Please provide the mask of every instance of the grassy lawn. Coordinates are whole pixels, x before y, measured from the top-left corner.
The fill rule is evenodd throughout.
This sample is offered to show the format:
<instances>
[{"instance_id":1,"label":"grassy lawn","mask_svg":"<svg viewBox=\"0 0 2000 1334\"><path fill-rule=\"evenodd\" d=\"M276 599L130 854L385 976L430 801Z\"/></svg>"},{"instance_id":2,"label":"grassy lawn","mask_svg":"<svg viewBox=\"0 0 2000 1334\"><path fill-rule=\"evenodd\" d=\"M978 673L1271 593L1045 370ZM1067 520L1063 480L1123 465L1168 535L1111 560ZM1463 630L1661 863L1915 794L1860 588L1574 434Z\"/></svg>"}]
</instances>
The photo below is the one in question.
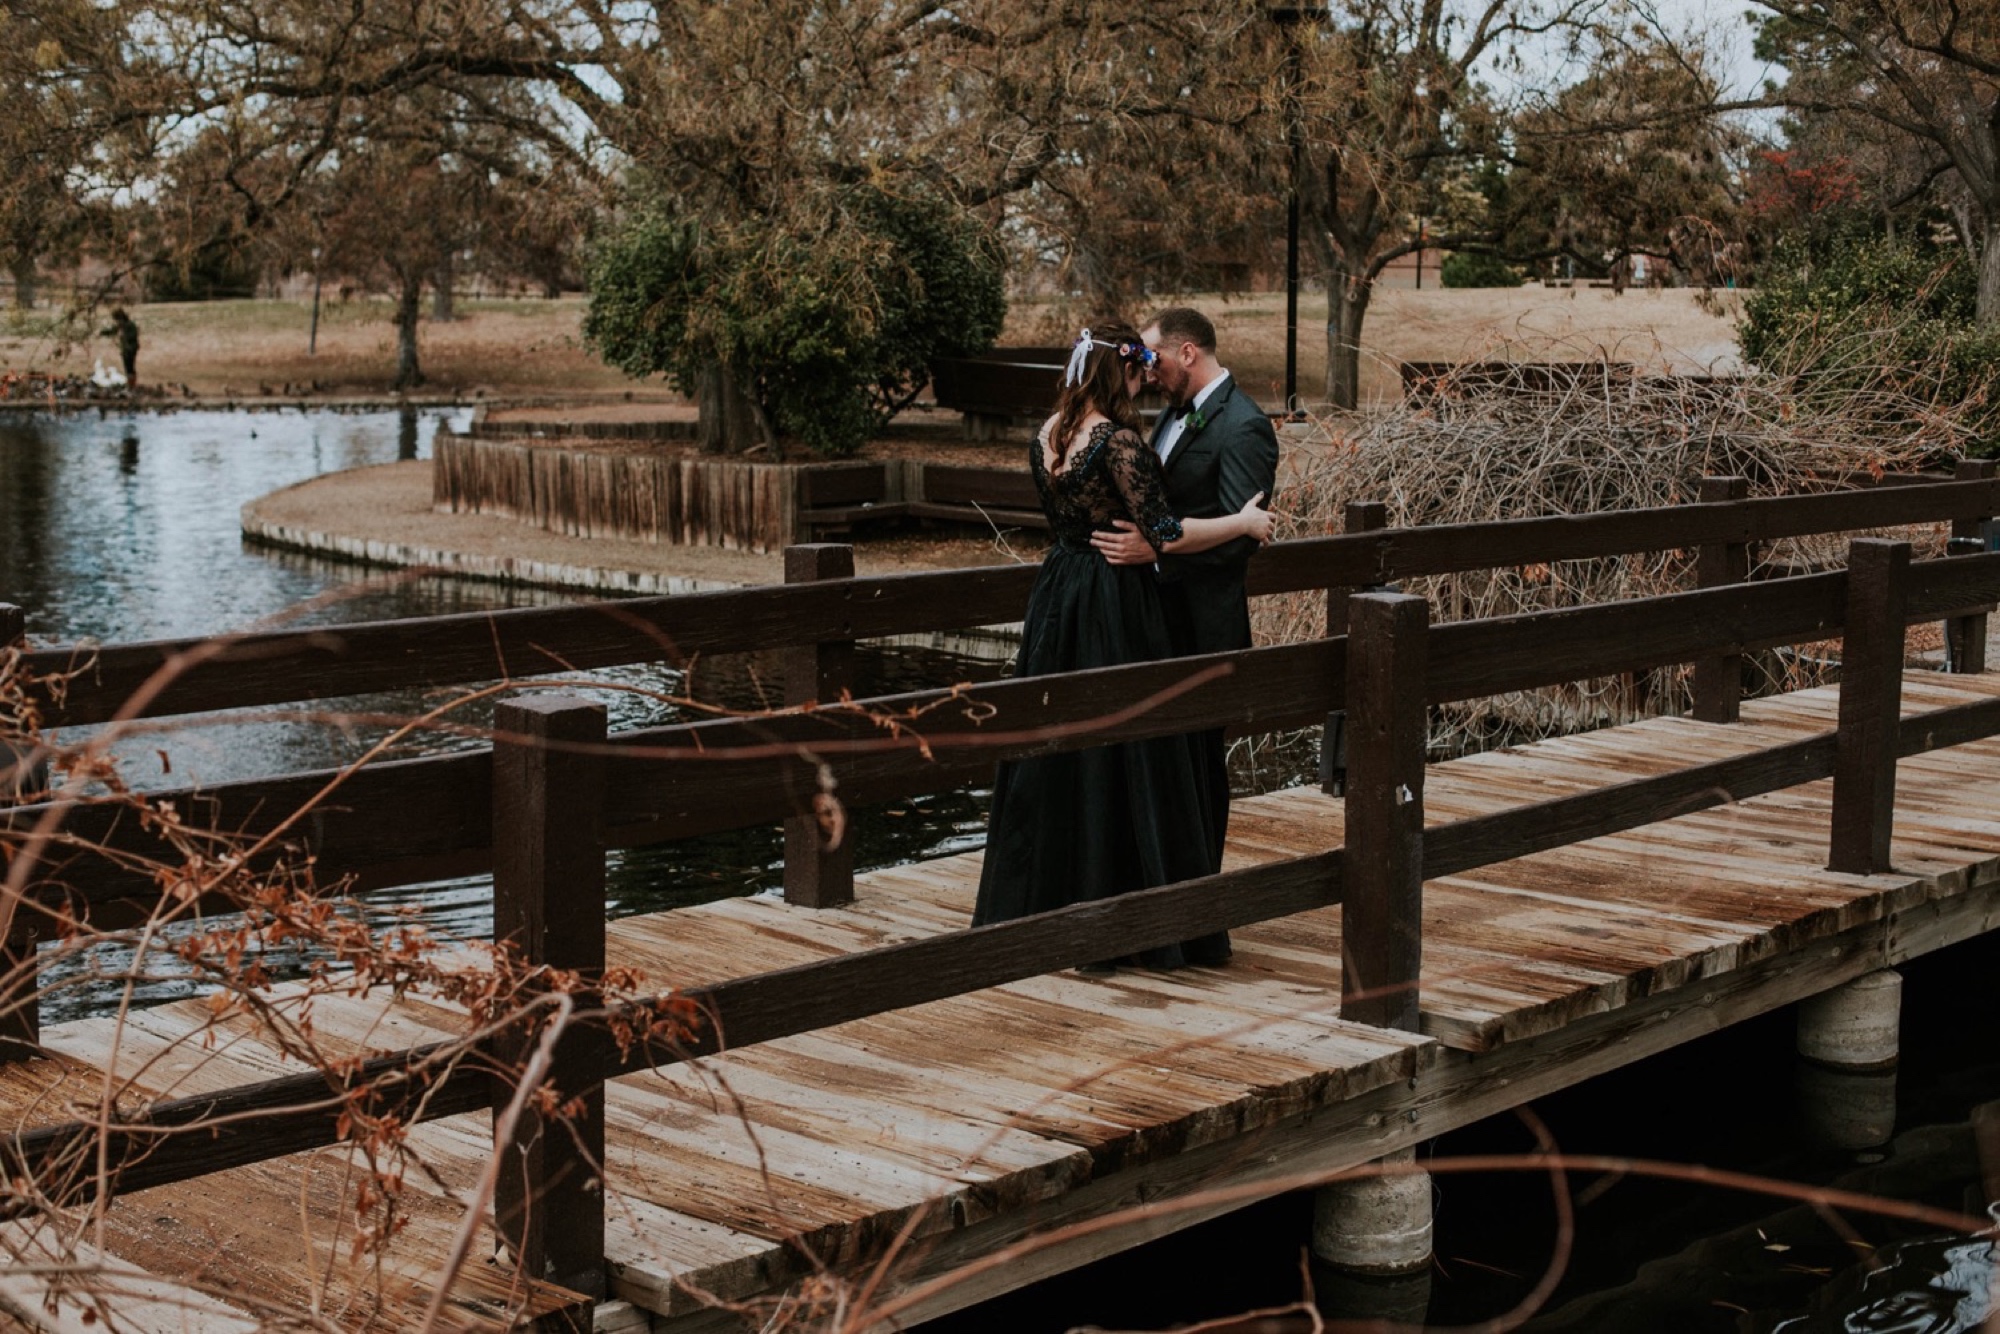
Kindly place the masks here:
<instances>
[{"instance_id":1,"label":"grassy lawn","mask_svg":"<svg viewBox=\"0 0 2000 1334\"><path fill-rule=\"evenodd\" d=\"M1399 394L1396 361L1469 358L1630 360L1667 371L1729 370L1735 366L1734 294L1724 294L1726 318L1711 314L1687 290L1613 292L1596 288L1553 289L1536 286L1507 290L1382 290L1375 296L1364 329L1363 390L1372 399ZM322 302L316 355L307 356L309 304L267 300L142 305L131 308L142 330L140 380L189 387L201 395L303 392L316 383L319 393L357 395L386 393L394 368L393 304L383 299L335 300ZM554 300L461 301L458 320L421 325L419 355L431 389L440 392L603 402L672 400L663 382L635 382L598 361L581 344L582 297ZM1282 402L1285 334L1282 292L1187 298L1217 322L1222 359L1268 408ZM0 323L0 369L88 373L97 359L117 365L115 346L88 326L87 336L66 346L52 321ZM1309 403L1322 397L1325 371L1325 299L1309 293L1300 299L1299 392ZM1030 343L1061 341L1056 312L1042 303L1023 302L1010 315L1005 340Z\"/></svg>"},{"instance_id":2,"label":"grassy lawn","mask_svg":"<svg viewBox=\"0 0 2000 1334\"><path fill-rule=\"evenodd\" d=\"M393 303L382 299L334 300L330 293L321 306L316 353L308 356L309 302L264 300L136 305L130 308L143 333L138 367L141 381L188 386L198 393L254 396L262 390L304 389L315 383L328 394L380 394L393 379L396 341ZM584 303L579 297L556 300L460 301L459 318L444 324L425 319L419 333L419 359L433 391L467 393L483 388L491 395L622 397L629 389L645 396L669 397L663 386L636 383L598 361L581 347L580 326ZM90 336L65 348L51 329L0 327L0 367L88 373L98 358L115 367L118 358L110 338Z\"/></svg>"},{"instance_id":3,"label":"grassy lawn","mask_svg":"<svg viewBox=\"0 0 2000 1334\"><path fill-rule=\"evenodd\" d=\"M1384 288L1374 296L1363 327L1362 388L1365 400L1400 397L1399 361L1487 359L1524 360L1605 359L1636 362L1658 370L1689 373L1735 369L1737 294L1722 293L1724 317L1703 310L1690 290L1631 291L1617 295L1607 289L1528 287L1513 289L1448 290ZM1220 358L1265 407L1275 410L1283 400L1286 329L1283 292L1188 298L1217 324ZM1323 294L1301 293L1298 338L1298 392L1309 405L1323 399L1326 361L1326 302ZM1024 343L1059 341L1046 307L1023 303L1010 312L1007 338Z\"/></svg>"}]
</instances>

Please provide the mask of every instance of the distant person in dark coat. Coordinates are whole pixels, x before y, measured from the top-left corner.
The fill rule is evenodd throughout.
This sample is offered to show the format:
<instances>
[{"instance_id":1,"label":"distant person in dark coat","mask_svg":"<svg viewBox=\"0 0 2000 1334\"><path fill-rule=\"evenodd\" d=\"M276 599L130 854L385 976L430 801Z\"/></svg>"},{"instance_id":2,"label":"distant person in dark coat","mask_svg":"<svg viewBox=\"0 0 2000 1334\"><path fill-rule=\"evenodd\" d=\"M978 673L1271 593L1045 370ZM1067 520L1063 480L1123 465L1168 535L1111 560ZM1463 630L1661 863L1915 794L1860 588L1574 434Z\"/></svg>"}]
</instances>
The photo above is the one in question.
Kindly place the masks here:
<instances>
[{"instance_id":1,"label":"distant person in dark coat","mask_svg":"<svg viewBox=\"0 0 2000 1334\"><path fill-rule=\"evenodd\" d=\"M123 372L129 386L136 386L136 360L140 345L140 331L136 323L123 307L113 308L110 317L111 325L101 332L106 336L115 337L122 364Z\"/></svg>"}]
</instances>

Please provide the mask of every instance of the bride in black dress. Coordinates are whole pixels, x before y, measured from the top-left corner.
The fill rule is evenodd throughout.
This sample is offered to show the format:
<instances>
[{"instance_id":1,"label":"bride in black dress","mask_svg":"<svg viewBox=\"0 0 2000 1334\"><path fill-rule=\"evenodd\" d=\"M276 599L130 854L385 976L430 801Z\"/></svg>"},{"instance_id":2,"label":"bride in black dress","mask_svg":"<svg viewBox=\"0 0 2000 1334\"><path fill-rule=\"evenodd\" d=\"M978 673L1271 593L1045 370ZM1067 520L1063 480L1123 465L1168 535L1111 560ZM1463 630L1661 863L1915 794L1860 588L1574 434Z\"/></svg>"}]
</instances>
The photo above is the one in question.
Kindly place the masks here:
<instances>
[{"instance_id":1,"label":"bride in black dress","mask_svg":"<svg viewBox=\"0 0 2000 1334\"><path fill-rule=\"evenodd\" d=\"M1029 466L1055 538L1029 599L1015 675L1024 677L1174 657L1152 568L1110 565L1090 544L1090 534L1121 519L1133 522L1160 552L1195 553L1242 536L1267 541L1272 521L1256 497L1234 516L1178 520L1166 504L1160 461L1144 441L1134 402L1150 354L1135 331L1121 326L1083 331L1072 356L1056 406L1032 448ZM1176 735L1000 764L973 926L1209 874L1212 842L1201 791L1201 763L1190 738ZM1228 956L1227 936L1219 934L1141 954L1137 960L1150 967L1222 963Z\"/></svg>"}]
</instances>

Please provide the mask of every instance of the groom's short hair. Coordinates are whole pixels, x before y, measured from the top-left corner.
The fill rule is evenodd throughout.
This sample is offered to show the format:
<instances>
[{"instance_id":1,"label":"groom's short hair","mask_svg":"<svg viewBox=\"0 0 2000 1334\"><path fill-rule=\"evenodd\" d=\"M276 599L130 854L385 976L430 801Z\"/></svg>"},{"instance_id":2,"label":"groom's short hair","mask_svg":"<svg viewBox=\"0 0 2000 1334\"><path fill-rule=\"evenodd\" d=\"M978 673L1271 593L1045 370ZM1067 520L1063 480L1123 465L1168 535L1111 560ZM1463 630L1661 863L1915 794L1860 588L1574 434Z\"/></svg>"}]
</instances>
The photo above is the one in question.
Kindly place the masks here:
<instances>
[{"instance_id":1,"label":"groom's short hair","mask_svg":"<svg viewBox=\"0 0 2000 1334\"><path fill-rule=\"evenodd\" d=\"M1152 322L1159 330L1162 344L1193 343L1212 356L1216 351L1217 345L1215 329L1211 321L1195 309L1185 307L1174 307L1160 312Z\"/></svg>"}]
</instances>

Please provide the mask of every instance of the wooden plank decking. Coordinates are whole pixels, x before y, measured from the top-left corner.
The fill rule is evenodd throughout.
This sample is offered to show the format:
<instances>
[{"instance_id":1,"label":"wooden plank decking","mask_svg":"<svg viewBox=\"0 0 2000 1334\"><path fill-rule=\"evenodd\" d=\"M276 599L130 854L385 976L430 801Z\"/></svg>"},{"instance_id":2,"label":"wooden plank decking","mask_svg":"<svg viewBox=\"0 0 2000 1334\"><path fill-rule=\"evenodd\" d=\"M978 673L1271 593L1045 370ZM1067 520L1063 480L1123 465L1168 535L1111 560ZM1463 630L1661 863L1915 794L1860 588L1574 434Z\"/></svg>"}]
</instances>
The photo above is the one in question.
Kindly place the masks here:
<instances>
[{"instance_id":1,"label":"wooden plank decking","mask_svg":"<svg viewBox=\"0 0 2000 1334\"><path fill-rule=\"evenodd\" d=\"M711 1303L770 1297L823 1263L851 1273L894 1252L893 1291L1042 1229L1212 1187L1277 1190L1290 1174L1347 1167L1868 971L2000 925L2000 738L1903 761L1899 773L1894 873L1861 878L1825 872L1830 783L1815 783L1426 885L1422 1036L1339 1022L1339 909L1240 930L1228 969L1049 976L619 1081L608 1096L609 1251L615 1294L671 1319L662 1329L731 1328ZM412 1223L392 1251L382 1306L369 1277L337 1262L350 1245L347 1153L332 1150L121 1198L111 1210L105 1250L140 1271L197 1280L236 1310L304 1305L345 1326L409 1324L491 1145L484 1116L420 1125L410 1136L439 1179L411 1178ZM609 932L610 955L660 984L695 985L954 929L967 921L979 862L976 853L864 875L853 907L812 912L761 897L618 921ZM1431 822L1464 818L1830 731L1835 693L1818 690L1747 704L1736 727L1666 719L1433 766L1425 799ZM191 1092L297 1070L244 1026L210 1049L195 1039L209 1016L192 1001L131 1015L122 1032L118 1069L138 1074L133 1096ZM1341 803L1300 788L1237 803L1232 823L1231 866L1325 850L1341 842ZM989 1269L925 1300L909 1314L936 1314L1241 1203L1241 1197L1151 1216ZM318 1033L361 1050L406 1044L448 1031L452 1016L410 1005L319 1002ZM0 1070L0 1107L22 1124L48 1122L68 1100L48 1061ZM51 1029L44 1039L71 1066L63 1088L98 1089L116 1025L98 1019ZM2000 695L2000 679L1909 673L1905 713ZM503 1271L475 1262L454 1291L454 1314L471 1324L506 1295ZM202 1327L223 1317L212 1307L152 1327Z\"/></svg>"}]
</instances>

